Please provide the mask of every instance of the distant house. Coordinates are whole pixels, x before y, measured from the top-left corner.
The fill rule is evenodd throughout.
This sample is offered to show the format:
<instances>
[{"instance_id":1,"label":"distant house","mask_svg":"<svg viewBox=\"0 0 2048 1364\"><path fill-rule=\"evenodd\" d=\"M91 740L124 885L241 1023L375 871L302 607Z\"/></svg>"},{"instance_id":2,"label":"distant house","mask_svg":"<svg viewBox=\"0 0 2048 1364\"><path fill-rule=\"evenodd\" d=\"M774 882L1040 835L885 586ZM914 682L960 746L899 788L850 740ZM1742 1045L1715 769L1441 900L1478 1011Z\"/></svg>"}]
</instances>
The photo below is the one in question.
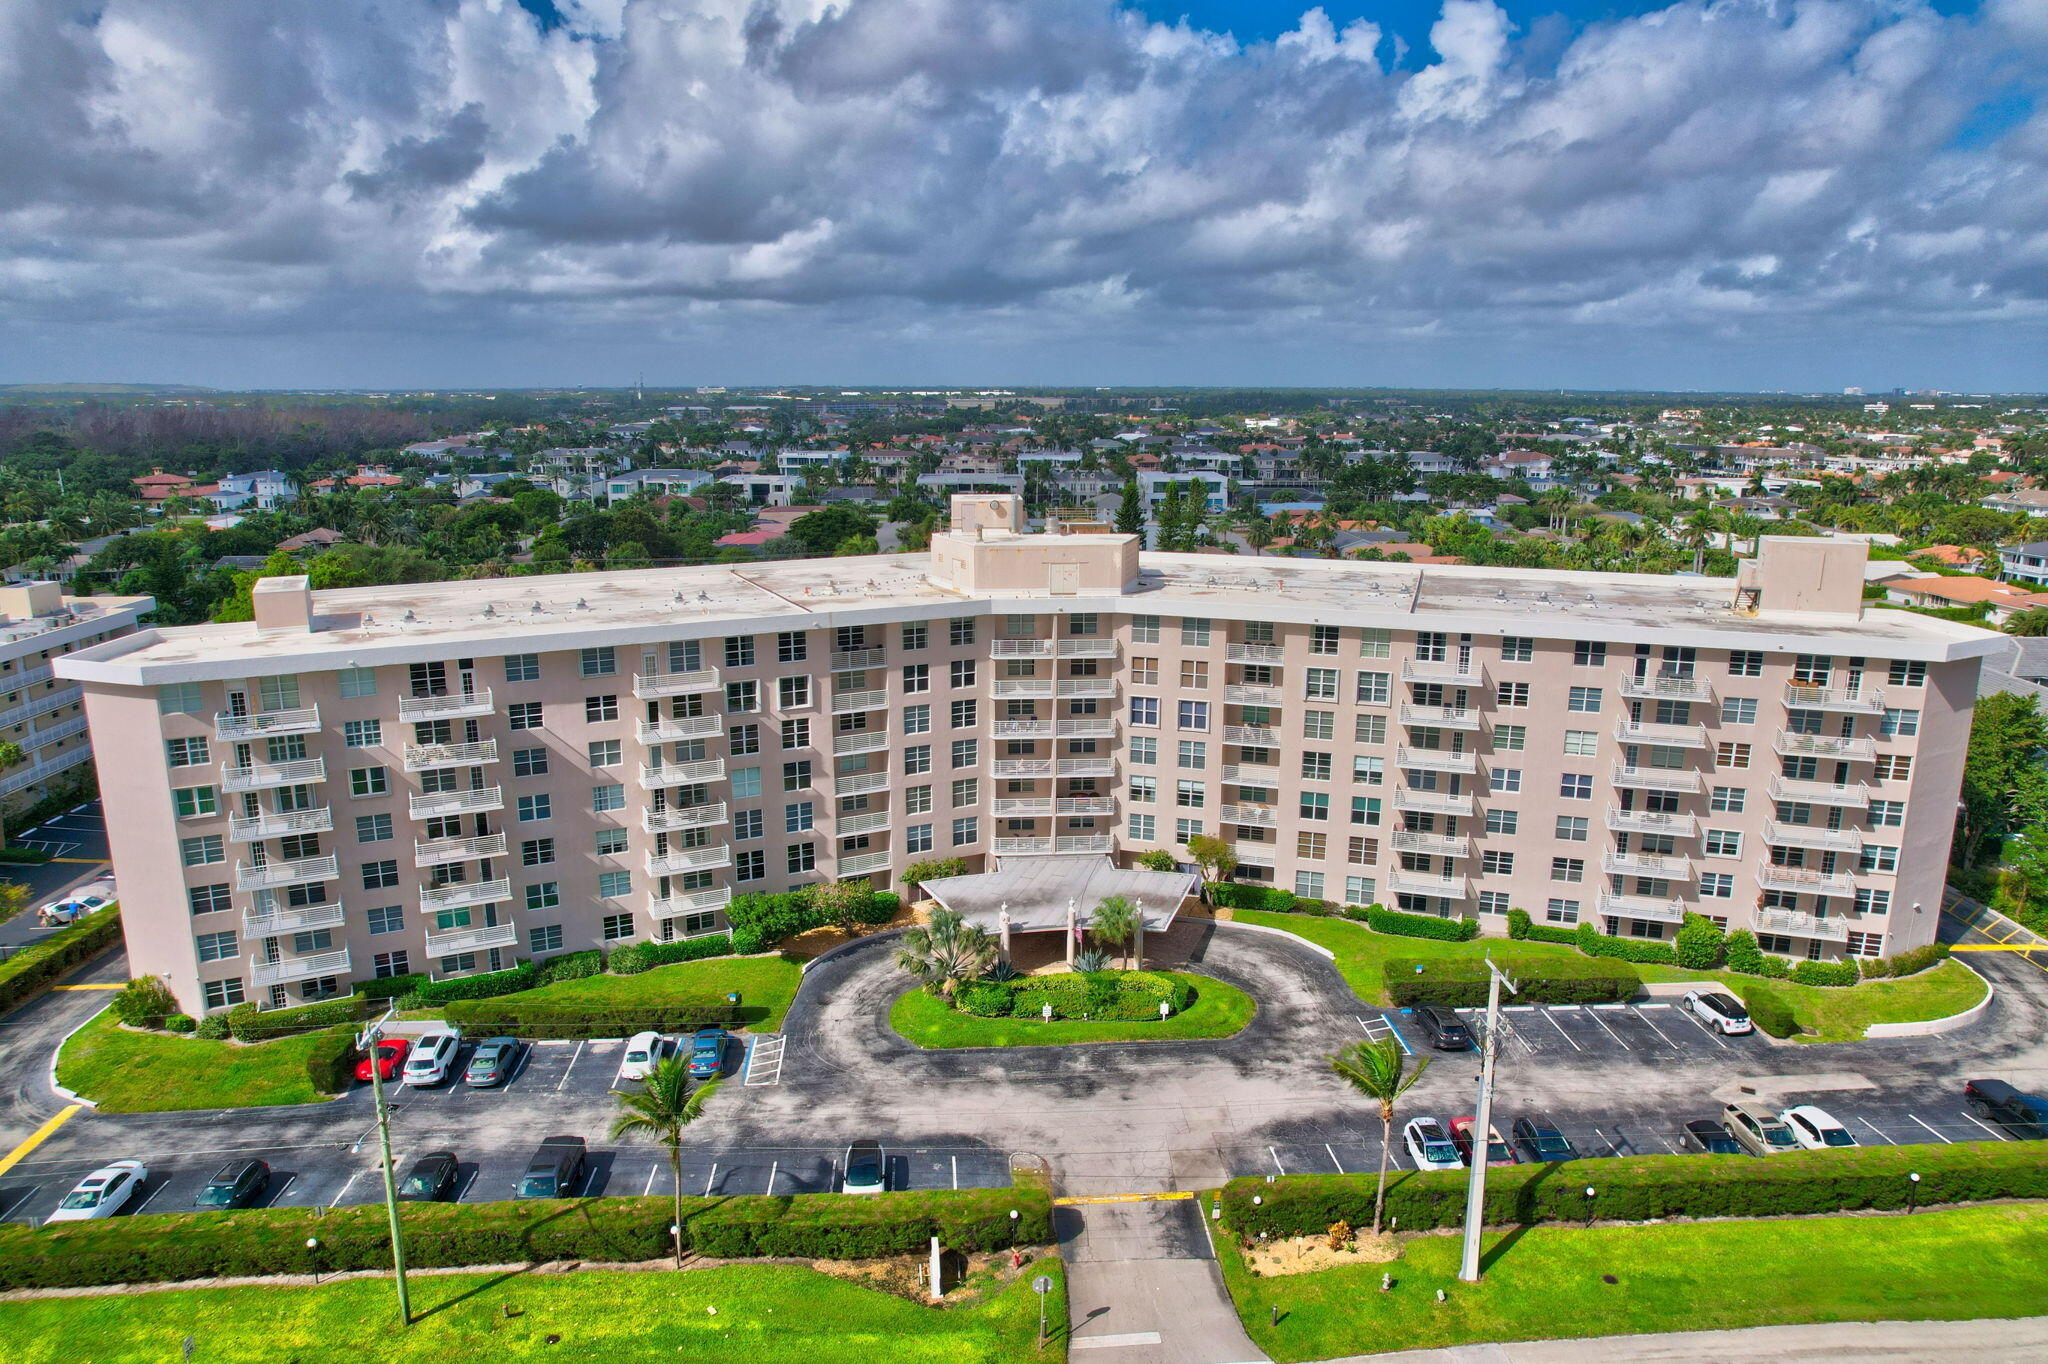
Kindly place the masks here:
<instances>
[{"instance_id":1,"label":"distant house","mask_svg":"<svg viewBox=\"0 0 2048 1364\"><path fill-rule=\"evenodd\" d=\"M761 506L788 506L803 483L802 478L791 475L772 475L750 473L729 475L718 478L717 482L734 487L739 490L744 501Z\"/></svg>"},{"instance_id":2,"label":"distant house","mask_svg":"<svg viewBox=\"0 0 2048 1364\"><path fill-rule=\"evenodd\" d=\"M405 483L403 477L391 473L386 465L358 465L356 472L339 480L331 478L314 481L309 486L316 491L329 492L340 486L357 489L400 487Z\"/></svg>"},{"instance_id":3,"label":"distant house","mask_svg":"<svg viewBox=\"0 0 2048 1364\"><path fill-rule=\"evenodd\" d=\"M346 540L346 535L336 530L324 527L317 527L300 535L294 536L280 542L277 548L292 553L308 550L320 550L329 548Z\"/></svg>"},{"instance_id":4,"label":"distant house","mask_svg":"<svg viewBox=\"0 0 2048 1364\"><path fill-rule=\"evenodd\" d=\"M2048 514L2048 490L2023 488L2015 490L2003 490L1992 496L1983 499L1980 505L1994 511L2032 515Z\"/></svg>"},{"instance_id":5,"label":"distant house","mask_svg":"<svg viewBox=\"0 0 2048 1364\"><path fill-rule=\"evenodd\" d=\"M1993 624L2001 624L2020 612L2048 605L2048 594L2024 591L1996 581L1973 576L1935 577L1897 579L1885 584L1887 600L1906 605L1927 608L1947 608L1983 604L1989 608L1989 618Z\"/></svg>"},{"instance_id":6,"label":"distant house","mask_svg":"<svg viewBox=\"0 0 2048 1364\"><path fill-rule=\"evenodd\" d=\"M714 481L714 475L708 470L686 469L644 469L613 474L605 480L605 495L613 499L623 499L638 495L674 495L692 492Z\"/></svg>"},{"instance_id":7,"label":"distant house","mask_svg":"<svg viewBox=\"0 0 2048 1364\"><path fill-rule=\"evenodd\" d=\"M220 511L250 510L272 510L295 500L296 492L290 475L280 470L262 470L251 473L229 475L222 478L208 498Z\"/></svg>"},{"instance_id":8,"label":"distant house","mask_svg":"<svg viewBox=\"0 0 2048 1364\"><path fill-rule=\"evenodd\" d=\"M1149 470L1138 473L1137 480L1148 512L1156 512L1165 501L1167 488L1176 484L1200 483L1205 488L1205 503L1210 513L1219 513L1228 509L1229 481L1225 476L1211 471L1185 470L1175 473Z\"/></svg>"},{"instance_id":9,"label":"distant house","mask_svg":"<svg viewBox=\"0 0 2048 1364\"><path fill-rule=\"evenodd\" d=\"M2048 584L2048 541L2037 541L1999 549L2001 577L2010 582L2024 582L2039 585Z\"/></svg>"},{"instance_id":10,"label":"distant house","mask_svg":"<svg viewBox=\"0 0 2048 1364\"><path fill-rule=\"evenodd\" d=\"M195 486L195 481L188 476L166 473L159 468L150 474L133 480L139 496L144 502L160 502L173 497L184 496Z\"/></svg>"}]
</instances>

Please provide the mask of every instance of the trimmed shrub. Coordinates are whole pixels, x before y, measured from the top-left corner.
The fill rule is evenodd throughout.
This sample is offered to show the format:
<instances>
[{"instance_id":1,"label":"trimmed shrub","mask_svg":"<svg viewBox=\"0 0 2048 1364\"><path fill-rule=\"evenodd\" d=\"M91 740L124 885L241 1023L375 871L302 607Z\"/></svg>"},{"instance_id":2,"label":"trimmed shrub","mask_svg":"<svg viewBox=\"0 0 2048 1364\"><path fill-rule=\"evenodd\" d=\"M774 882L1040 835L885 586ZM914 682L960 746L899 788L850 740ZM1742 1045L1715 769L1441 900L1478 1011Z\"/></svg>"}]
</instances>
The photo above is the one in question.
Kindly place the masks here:
<instances>
[{"instance_id":1,"label":"trimmed shrub","mask_svg":"<svg viewBox=\"0 0 2048 1364\"><path fill-rule=\"evenodd\" d=\"M1510 908L1507 918L1509 938L1516 940L1524 940L1530 937L1533 921L1527 911L1517 908Z\"/></svg>"},{"instance_id":2,"label":"trimmed shrub","mask_svg":"<svg viewBox=\"0 0 2048 1364\"><path fill-rule=\"evenodd\" d=\"M960 857L946 857L916 861L905 867L899 877L901 884L908 889L914 890L926 881L962 875L968 871L966 860Z\"/></svg>"},{"instance_id":3,"label":"trimmed shrub","mask_svg":"<svg viewBox=\"0 0 2048 1364\"><path fill-rule=\"evenodd\" d=\"M1590 923L1581 922L1575 931L1575 944L1581 952L1591 956L1645 963L1676 964L1676 953L1672 946L1661 941L1601 935Z\"/></svg>"},{"instance_id":4,"label":"trimmed shrub","mask_svg":"<svg viewBox=\"0 0 2048 1364\"><path fill-rule=\"evenodd\" d=\"M1860 972L1855 961L1851 959L1832 961L1804 960L1793 966L1791 978L1795 983L1812 986L1833 987L1852 986L1860 980Z\"/></svg>"},{"instance_id":5,"label":"trimmed shrub","mask_svg":"<svg viewBox=\"0 0 2048 1364\"><path fill-rule=\"evenodd\" d=\"M27 864L41 864L49 862L54 855L50 849L37 847L8 846L0 848L0 863Z\"/></svg>"},{"instance_id":6,"label":"trimmed shrub","mask_svg":"<svg viewBox=\"0 0 2048 1364\"><path fill-rule=\"evenodd\" d=\"M200 1040L225 1040L229 1035L229 1024L225 1014L212 1014L198 1020L193 1036Z\"/></svg>"},{"instance_id":7,"label":"trimmed shrub","mask_svg":"<svg viewBox=\"0 0 2048 1364\"><path fill-rule=\"evenodd\" d=\"M170 1015L165 1019L164 1026L170 1032L180 1034L191 1034L195 1032L197 1027L197 1022L192 1016L182 1013L175 1013Z\"/></svg>"},{"instance_id":8,"label":"trimmed shrub","mask_svg":"<svg viewBox=\"0 0 2048 1364\"><path fill-rule=\"evenodd\" d=\"M1794 1036L1802 1031L1786 1002L1774 992L1764 988L1748 987L1743 992L1744 1002L1755 1025L1773 1037L1786 1038Z\"/></svg>"},{"instance_id":9,"label":"trimmed shrub","mask_svg":"<svg viewBox=\"0 0 2048 1364\"><path fill-rule=\"evenodd\" d=\"M730 934L721 933L663 943L651 942L640 944L651 967L733 955L733 943Z\"/></svg>"},{"instance_id":10,"label":"trimmed shrub","mask_svg":"<svg viewBox=\"0 0 2048 1364\"><path fill-rule=\"evenodd\" d=\"M1373 931L1392 935L1448 941L1466 941L1478 936L1479 925L1476 920L1456 917L1442 917L1410 913L1373 906L1366 910L1365 921Z\"/></svg>"},{"instance_id":11,"label":"trimmed shrub","mask_svg":"<svg viewBox=\"0 0 2048 1364\"><path fill-rule=\"evenodd\" d=\"M1704 915L1687 912L1674 944L1677 964L1689 969L1706 970L1720 967L1725 956L1727 935Z\"/></svg>"},{"instance_id":12,"label":"trimmed shrub","mask_svg":"<svg viewBox=\"0 0 2048 1364\"><path fill-rule=\"evenodd\" d=\"M736 955L755 955L766 951L769 944L757 929L735 927L731 930L730 937Z\"/></svg>"},{"instance_id":13,"label":"trimmed shrub","mask_svg":"<svg viewBox=\"0 0 2048 1364\"><path fill-rule=\"evenodd\" d=\"M870 895L864 904L855 910L855 922L861 926L874 927L889 923L901 910L901 896L887 892L877 892Z\"/></svg>"},{"instance_id":14,"label":"trimmed shrub","mask_svg":"<svg viewBox=\"0 0 2048 1364\"><path fill-rule=\"evenodd\" d=\"M1139 854L1137 860L1139 867L1159 871L1173 871L1177 869L1177 864L1172 854L1164 849L1154 849Z\"/></svg>"},{"instance_id":15,"label":"trimmed shrub","mask_svg":"<svg viewBox=\"0 0 2048 1364\"><path fill-rule=\"evenodd\" d=\"M1168 1002L1170 1012L1179 1012L1192 1003L1196 992L1189 984L1155 972L1104 972L1025 977L1012 982L979 981L965 989L1002 991L1008 1002L1004 1008L983 1015L979 1010L995 1006L993 996L976 996L978 1008L966 1011L989 1017L1041 1018L1044 1006L1051 1004L1056 1019L1090 1019L1098 1021L1157 1021L1160 1002Z\"/></svg>"},{"instance_id":16,"label":"trimmed shrub","mask_svg":"<svg viewBox=\"0 0 2048 1364\"><path fill-rule=\"evenodd\" d=\"M404 998L417 992L421 986L428 982L429 977L421 972L356 982L356 992L366 997L379 1000Z\"/></svg>"},{"instance_id":17,"label":"trimmed shrub","mask_svg":"<svg viewBox=\"0 0 2048 1364\"><path fill-rule=\"evenodd\" d=\"M422 982L413 993L423 1005L433 1005L451 1001L486 998L533 989L540 983L538 968L530 962L522 961L510 969L441 981Z\"/></svg>"},{"instance_id":18,"label":"trimmed shrub","mask_svg":"<svg viewBox=\"0 0 2048 1364\"><path fill-rule=\"evenodd\" d=\"M1906 951L1888 959L1891 964L1891 974L1902 977L1912 975L1928 969L1949 957L1951 949L1948 943L1936 942ZM1874 960L1865 958L1858 961Z\"/></svg>"},{"instance_id":19,"label":"trimmed shrub","mask_svg":"<svg viewBox=\"0 0 2048 1364\"><path fill-rule=\"evenodd\" d=\"M1577 928L1558 925L1532 922L1525 936L1530 941L1559 943L1576 946L1578 939Z\"/></svg>"},{"instance_id":20,"label":"trimmed shrub","mask_svg":"<svg viewBox=\"0 0 2048 1364\"><path fill-rule=\"evenodd\" d=\"M153 976L132 978L115 997L111 1007L119 1020L130 1027L160 1029L171 1014L178 1011L177 1002L163 978Z\"/></svg>"},{"instance_id":21,"label":"trimmed shrub","mask_svg":"<svg viewBox=\"0 0 2048 1364\"><path fill-rule=\"evenodd\" d=\"M956 1010L978 1017L991 1018L1007 1016L1011 1014L1014 992L998 982L978 981L962 985L955 992L952 1003Z\"/></svg>"},{"instance_id":22,"label":"trimmed shrub","mask_svg":"<svg viewBox=\"0 0 2048 1364\"><path fill-rule=\"evenodd\" d=\"M352 1085L356 1063L365 1055L355 1047L355 1035L352 1029L337 1029L318 1038L306 1057L307 1075L315 1091L324 1094L339 1094Z\"/></svg>"},{"instance_id":23,"label":"trimmed shrub","mask_svg":"<svg viewBox=\"0 0 2048 1364\"><path fill-rule=\"evenodd\" d=\"M230 1034L240 1042L259 1042L359 1021L370 1013L370 1001L363 996L352 996L293 1008L259 1012L254 1003L245 1003L229 1010L225 1016Z\"/></svg>"},{"instance_id":24,"label":"trimmed shrub","mask_svg":"<svg viewBox=\"0 0 2048 1364\"><path fill-rule=\"evenodd\" d=\"M606 963L609 974L628 976L643 973L653 965L647 958L644 943L628 943L612 950Z\"/></svg>"},{"instance_id":25,"label":"trimmed shrub","mask_svg":"<svg viewBox=\"0 0 2048 1364\"><path fill-rule=\"evenodd\" d=\"M0 962L0 1015L9 1012L49 987L75 967L100 955L118 941L122 927L117 907L109 906L82 918Z\"/></svg>"},{"instance_id":26,"label":"trimmed shrub","mask_svg":"<svg viewBox=\"0 0 2048 1364\"><path fill-rule=\"evenodd\" d=\"M823 919L797 892L787 892L776 894L751 894L735 896L727 907L727 917L736 942L743 931L749 935L749 940L760 945L750 949L757 952L766 946L821 926Z\"/></svg>"},{"instance_id":27,"label":"trimmed shrub","mask_svg":"<svg viewBox=\"0 0 2048 1364\"><path fill-rule=\"evenodd\" d=\"M1395 1005L1437 1004L1458 1007L1483 1007L1487 1000L1489 974L1483 961L1461 957L1457 959L1388 959L1382 967L1388 993ZM1594 959L1564 960L1542 963L1540 976L1527 964L1517 973L1523 987L1513 998L1521 1003L1604 1003L1625 1001L1639 992L1641 978L1624 964Z\"/></svg>"},{"instance_id":28,"label":"trimmed shrub","mask_svg":"<svg viewBox=\"0 0 2048 1364\"><path fill-rule=\"evenodd\" d=\"M1764 957L1758 946L1754 933L1747 929L1738 929L1727 933L1724 956L1727 968L1733 971L1748 974L1762 974Z\"/></svg>"},{"instance_id":29,"label":"trimmed shrub","mask_svg":"<svg viewBox=\"0 0 2048 1364\"><path fill-rule=\"evenodd\" d=\"M535 964L540 985L600 975L605 971L605 958L598 949L588 949L549 958Z\"/></svg>"},{"instance_id":30,"label":"trimmed shrub","mask_svg":"<svg viewBox=\"0 0 2048 1364\"><path fill-rule=\"evenodd\" d=\"M1940 1146L1868 1147L1787 1153L1762 1160L1741 1156L1638 1156L1600 1159L1574 1174L1575 1164L1527 1164L1488 1171L1485 1222L1495 1225L1587 1220L1586 1185L1598 1188L1591 1212L1600 1220L1631 1221L1688 1217L1757 1217L1905 1209L1912 1198L1917 1206L2048 1196L2048 1165L2028 1143L1980 1142ZM1374 1195L1374 1177L1334 1175L1236 1178L1225 1187L1223 1199L1231 1229L1240 1236L1317 1236L1336 1221L1370 1225ZM1467 1180L1463 1172L1404 1172L1389 1179L1386 1208L1405 1232L1455 1226L1462 1220ZM1908 1172L1922 1175L1915 1195Z\"/></svg>"},{"instance_id":31,"label":"trimmed shrub","mask_svg":"<svg viewBox=\"0 0 2048 1364\"><path fill-rule=\"evenodd\" d=\"M681 1032L715 1024L734 1024L733 1006L722 997L675 998L656 1005L611 1007L597 1013L587 1001L566 1001L557 1003L490 999L453 1002L443 1012L446 1020L470 1035L511 1035L540 1040L628 1037L641 1031Z\"/></svg>"}]
</instances>

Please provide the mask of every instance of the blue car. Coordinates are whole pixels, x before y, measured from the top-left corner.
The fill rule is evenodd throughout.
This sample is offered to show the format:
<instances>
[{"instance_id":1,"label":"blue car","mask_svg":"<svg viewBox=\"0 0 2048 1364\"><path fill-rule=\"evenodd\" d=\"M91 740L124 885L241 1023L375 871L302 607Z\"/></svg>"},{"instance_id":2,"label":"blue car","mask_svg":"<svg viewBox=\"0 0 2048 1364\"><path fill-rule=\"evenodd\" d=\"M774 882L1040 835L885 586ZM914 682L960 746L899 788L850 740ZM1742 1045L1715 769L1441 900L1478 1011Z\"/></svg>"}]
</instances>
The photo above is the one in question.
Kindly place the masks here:
<instances>
[{"instance_id":1,"label":"blue car","mask_svg":"<svg viewBox=\"0 0 2048 1364\"><path fill-rule=\"evenodd\" d=\"M688 1064L688 1075L694 1079L708 1079L717 1077L722 1073L725 1053L729 1035L723 1028L713 1026L700 1029L693 1035Z\"/></svg>"}]
</instances>

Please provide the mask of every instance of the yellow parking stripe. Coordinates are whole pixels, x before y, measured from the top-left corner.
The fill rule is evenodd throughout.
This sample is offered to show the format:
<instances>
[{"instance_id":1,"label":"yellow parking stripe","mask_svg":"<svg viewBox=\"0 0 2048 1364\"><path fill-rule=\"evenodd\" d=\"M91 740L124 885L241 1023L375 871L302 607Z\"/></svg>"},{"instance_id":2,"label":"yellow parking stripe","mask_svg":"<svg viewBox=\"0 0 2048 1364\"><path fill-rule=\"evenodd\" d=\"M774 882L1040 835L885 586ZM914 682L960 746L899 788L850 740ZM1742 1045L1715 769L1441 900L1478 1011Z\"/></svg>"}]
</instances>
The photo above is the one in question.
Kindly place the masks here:
<instances>
[{"instance_id":1,"label":"yellow parking stripe","mask_svg":"<svg viewBox=\"0 0 2048 1364\"><path fill-rule=\"evenodd\" d=\"M119 983L86 983L82 984L59 984L49 988L59 991L88 991L119 990L125 987Z\"/></svg>"},{"instance_id":2,"label":"yellow parking stripe","mask_svg":"<svg viewBox=\"0 0 2048 1364\"><path fill-rule=\"evenodd\" d=\"M75 1104L66 1107L42 1125L11 1152L0 1160L0 1175L4 1175L37 1147L80 1110L81 1106Z\"/></svg>"},{"instance_id":3,"label":"yellow parking stripe","mask_svg":"<svg viewBox=\"0 0 2048 1364\"><path fill-rule=\"evenodd\" d=\"M1052 1200L1054 1206L1066 1206L1131 1203L1155 1201L1183 1201L1193 1199L1196 1195L1191 1191L1177 1191L1175 1192L1143 1193L1097 1196L1058 1197Z\"/></svg>"},{"instance_id":4,"label":"yellow parking stripe","mask_svg":"<svg viewBox=\"0 0 2048 1364\"><path fill-rule=\"evenodd\" d=\"M105 859L69 857L53 857L48 861L55 863L73 864L99 866L106 865Z\"/></svg>"}]
</instances>

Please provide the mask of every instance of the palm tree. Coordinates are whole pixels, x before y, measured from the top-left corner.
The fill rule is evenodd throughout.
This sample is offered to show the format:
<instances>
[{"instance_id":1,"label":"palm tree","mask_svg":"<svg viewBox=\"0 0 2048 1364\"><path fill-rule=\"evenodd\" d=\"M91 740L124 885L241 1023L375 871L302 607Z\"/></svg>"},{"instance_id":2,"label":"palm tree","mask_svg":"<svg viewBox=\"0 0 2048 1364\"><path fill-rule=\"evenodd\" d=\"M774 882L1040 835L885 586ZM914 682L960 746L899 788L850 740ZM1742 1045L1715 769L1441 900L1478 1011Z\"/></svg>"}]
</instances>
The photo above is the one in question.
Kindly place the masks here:
<instances>
[{"instance_id":1,"label":"palm tree","mask_svg":"<svg viewBox=\"0 0 2048 1364\"><path fill-rule=\"evenodd\" d=\"M949 1000L960 984L980 977L994 964L999 952L997 943L982 928L965 924L963 917L957 912L938 908L930 914L927 925L906 931L894 959L899 968L919 978L927 990Z\"/></svg>"},{"instance_id":2,"label":"palm tree","mask_svg":"<svg viewBox=\"0 0 2048 1364\"><path fill-rule=\"evenodd\" d=\"M1373 1228L1375 1236L1381 1232L1392 1125L1397 1101L1419 1080L1429 1065L1429 1058L1421 1058L1412 1073L1407 1073L1408 1055L1394 1036L1388 1035L1375 1040L1359 1040L1326 1058L1332 1070L1364 1095L1378 1103L1383 1127L1383 1144L1374 1209Z\"/></svg>"},{"instance_id":3,"label":"palm tree","mask_svg":"<svg viewBox=\"0 0 2048 1364\"><path fill-rule=\"evenodd\" d=\"M640 1090L634 1092L612 1091L620 1109L611 1124L610 1137L614 1142L636 1134L650 1137L667 1149L675 1190L675 1226L679 1229L673 1237L677 1269L681 1267L681 1236L683 1197L680 1173L683 1130L699 1118L721 1082L715 1079L692 1087L684 1059L671 1054L658 1062Z\"/></svg>"},{"instance_id":4,"label":"palm tree","mask_svg":"<svg viewBox=\"0 0 2048 1364\"><path fill-rule=\"evenodd\" d=\"M1120 895L1110 895L1099 902L1091 914L1089 929L1098 941L1120 948L1132 940L1137 930L1137 915L1135 907L1128 898Z\"/></svg>"}]
</instances>

